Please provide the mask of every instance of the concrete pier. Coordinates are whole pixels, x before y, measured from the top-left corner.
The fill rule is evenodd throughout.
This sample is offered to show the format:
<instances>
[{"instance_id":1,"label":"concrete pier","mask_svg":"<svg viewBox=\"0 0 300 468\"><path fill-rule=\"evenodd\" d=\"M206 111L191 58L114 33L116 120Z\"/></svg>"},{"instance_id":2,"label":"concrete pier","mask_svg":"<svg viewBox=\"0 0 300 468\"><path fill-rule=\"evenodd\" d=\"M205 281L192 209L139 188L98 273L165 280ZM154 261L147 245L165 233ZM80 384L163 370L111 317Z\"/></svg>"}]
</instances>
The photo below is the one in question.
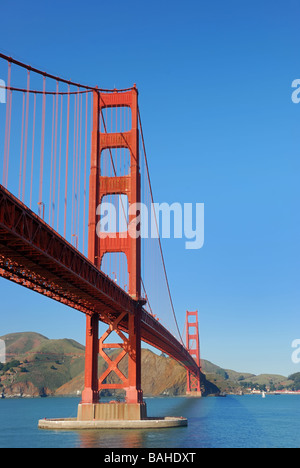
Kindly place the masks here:
<instances>
[{"instance_id":1,"label":"concrete pier","mask_svg":"<svg viewBox=\"0 0 300 468\"><path fill-rule=\"evenodd\" d=\"M188 426L188 422L186 418L179 417L151 418L147 417L146 403L138 404L131 404L115 402L110 403L82 404L78 405L78 411L77 418L57 419L43 419L39 421L38 426L40 429L55 430L69 430L102 429L156 429L180 427Z\"/></svg>"},{"instance_id":2,"label":"concrete pier","mask_svg":"<svg viewBox=\"0 0 300 468\"><path fill-rule=\"evenodd\" d=\"M106 429L119 429L117 430L126 429L157 429L181 427L186 427L188 424L187 419L183 418L173 418L170 417L166 418L148 418L144 420L132 421L117 420L111 421L78 421L76 418L72 419L46 419L40 420L38 426L40 429L53 430L83 430Z\"/></svg>"},{"instance_id":3,"label":"concrete pier","mask_svg":"<svg viewBox=\"0 0 300 468\"><path fill-rule=\"evenodd\" d=\"M78 409L77 420L80 421L114 421L119 420L130 421L135 420L135 421L147 419L147 409L145 403L139 404L131 404L115 402L111 402L109 403L83 404L79 404Z\"/></svg>"},{"instance_id":4,"label":"concrete pier","mask_svg":"<svg viewBox=\"0 0 300 468\"><path fill-rule=\"evenodd\" d=\"M195 398L202 398L202 392L200 391L193 391L189 392L186 392L186 396L188 397Z\"/></svg>"}]
</instances>

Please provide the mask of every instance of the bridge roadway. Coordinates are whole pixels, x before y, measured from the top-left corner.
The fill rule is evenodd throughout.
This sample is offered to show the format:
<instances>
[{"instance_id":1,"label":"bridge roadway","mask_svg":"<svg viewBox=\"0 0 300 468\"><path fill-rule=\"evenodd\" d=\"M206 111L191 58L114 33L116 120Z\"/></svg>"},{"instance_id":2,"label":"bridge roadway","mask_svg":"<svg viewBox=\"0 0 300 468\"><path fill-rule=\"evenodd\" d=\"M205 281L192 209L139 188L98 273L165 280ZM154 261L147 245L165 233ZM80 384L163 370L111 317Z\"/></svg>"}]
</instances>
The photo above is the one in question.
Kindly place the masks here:
<instances>
[{"instance_id":1,"label":"bridge roadway","mask_svg":"<svg viewBox=\"0 0 300 468\"><path fill-rule=\"evenodd\" d=\"M134 314L139 306L141 309L141 330L142 340L174 358L192 372L197 372L197 365L185 347L157 320L144 309L113 281L96 267L83 255L47 224L0 184L0 276L53 299L86 314L99 314L99 320L107 324L119 318L120 314L124 315L119 325L120 331L128 332L128 314Z\"/></svg>"}]
</instances>

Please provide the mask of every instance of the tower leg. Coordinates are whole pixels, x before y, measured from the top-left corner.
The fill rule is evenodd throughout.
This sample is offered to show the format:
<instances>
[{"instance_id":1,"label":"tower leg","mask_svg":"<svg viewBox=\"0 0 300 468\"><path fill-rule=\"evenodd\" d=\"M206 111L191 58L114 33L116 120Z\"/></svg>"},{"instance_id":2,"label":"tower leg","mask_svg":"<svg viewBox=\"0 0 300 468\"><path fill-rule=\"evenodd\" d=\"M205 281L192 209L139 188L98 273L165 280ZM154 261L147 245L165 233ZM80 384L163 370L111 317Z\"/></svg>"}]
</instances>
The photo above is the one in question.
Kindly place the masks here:
<instances>
[{"instance_id":1,"label":"tower leg","mask_svg":"<svg viewBox=\"0 0 300 468\"><path fill-rule=\"evenodd\" d=\"M128 363L128 386L126 389L126 405L135 409L134 411L138 414L140 419L147 419L147 411L146 404L143 400L143 394L141 386L141 321L139 308L137 308L136 313L128 317L129 323L129 340Z\"/></svg>"},{"instance_id":2,"label":"tower leg","mask_svg":"<svg viewBox=\"0 0 300 468\"><path fill-rule=\"evenodd\" d=\"M129 385L126 389L126 399L127 403L139 404L143 404L143 393L141 387L141 327L140 312L137 308L135 315L130 315L128 321L129 319L129 341L128 364L128 381Z\"/></svg>"},{"instance_id":3,"label":"tower leg","mask_svg":"<svg viewBox=\"0 0 300 468\"><path fill-rule=\"evenodd\" d=\"M98 317L95 313L93 316L86 315L86 343L85 366L85 385L84 390L82 394L82 404L93 404L99 402L98 379L98 357L99 343L98 339L99 327L99 321Z\"/></svg>"}]
</instances>

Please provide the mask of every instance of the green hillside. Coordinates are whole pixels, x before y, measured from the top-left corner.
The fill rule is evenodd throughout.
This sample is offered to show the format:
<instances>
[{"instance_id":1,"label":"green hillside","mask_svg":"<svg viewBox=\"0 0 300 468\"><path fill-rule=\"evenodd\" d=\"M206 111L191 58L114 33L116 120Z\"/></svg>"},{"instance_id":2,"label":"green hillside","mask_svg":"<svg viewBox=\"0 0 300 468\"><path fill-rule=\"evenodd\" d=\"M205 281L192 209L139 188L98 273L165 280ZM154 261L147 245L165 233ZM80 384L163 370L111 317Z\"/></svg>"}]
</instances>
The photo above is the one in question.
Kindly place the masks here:
<instances>
[{"instance_id":1,"label":"green hillside","mask_svg":"<svg viewBox=\"0 0 300 468\"><path fill-rule=\"evenodd\" d=\"M6 343L7 361L6 365L0 364L0 395L5 397L24 396L32 397L54 395L77 395L82 392L84 384L84 365L85 347L73 340L69 339L52 340L40 334L30 332L10 334L0 337ZM213 395L221 392L234 393L248 392L250 387L254 389L267 388L274 390L284 388L298 388L300 379L296 374L289 379L283 376L266 374L257 376L249 373L241 373L231 370L222 368L206 360L202 360L202 391L204 395ZM142 352L142 386L145 396L171 395L181 395L186 393L186 371L183 366L168 357L154 353L144 348ZM126 376L128 366L126 356L120 363L120 369ZM99 357L99 375L106 369L106 364L103 359ZM118 381L114 373L107 377L107 383L117 383ZM112 359L114 354L118 354L120 350L114 350L110 355ZM112 392L113 395L122 396L123 392ZM104 394L108 394L107 390Z\"/></svg>"},{"instance_id":2,"label":"green hillside","mask_svg":"<svg viewBox=\"0 0 300 468\"><path fill-rule=\"evenodd\" d=\"M7 396L16 394L33 396L44 395L53 395L57 389L83 371L84 367L84 347L73 340L66 339L58 340L51 340L41 335L33 333L17 333L0 337L6 343L7 359L8 363L0 373L0 392ZM6 369L10 362L20 362L17 366Z\"/></svg>"},{"instance_id":3,"label":"green hillside","mask_svg":"<svg viewBox=\"0 0 300 468\"><path fill-rule=\"evenodd\" d=\"M52 340L38 334L30 332L28 333L16 333L0 337L6 343L7 359L7 364L0 366L0 393L5 397L22 396L73 395L79 394L83 390L84 382L84 359L85 347L71 339ZM177 395L184 394L186 390L186 371L183 366L163 355L160 356L148 350L142 350L142 369L148 370L142 373L142 384L145 395ZM202 379L202 390L204 394L213 394L219 392L218 388L211 384L203 374ZM126 376L128 367L126 356L120 364L120 369ZM106 364L103 359L99 357L99 375L106 369ZM107 383L117 383L118 381L114 373L107 377ZM120 350L115 350L110 355L112 359ZM122 392L111 392L114 394L122 396ZM110 393L106 391L104 395Z\"/></svg>"},{"instance_id":4,"label":"green hillside","mask_svg":"<svg viewBox=\"0 0 300 468\"><path fill-rule=\"evenodd\" d=\"M186 369L175 361L163 355L158 355L147 349L142 349L142 385L144 396L157 396L162 395L169 396L184 395L186 392ZM56 395L75 395L82 391L84 387L84 372L68 382L56 391ZM207 380L203 373L201 380L201 388L203 395L209 395L219 393L219 389L213 384ZM112 395L122 398L124 397L124 391L111 391L103 390L101 396ZM128 362L126 356L121 362L119 366L124 375L127 375L128 367ZM120 383L114 374L110 374L106 380L106 383ZM99 376L107 368L105 363L100 357L99 362ZM118 355L119 351L115 351L109 355L111 359Z\"/></svg>"},{"instance_id":5,"label":"green hillside","mask_svg":"<svg viewBox=\"0 0 300 468\"><path fill-rule=\"evenodd\" d=\"M6 335L0 338L5 341L6 347L6 354L8 359L16 356L20 356L26 353L31 351L35 348L40 346L43 343L49 341L49 339L40 334L28 332L29 333L17 333Z\"/></svg>"}]
</instances>

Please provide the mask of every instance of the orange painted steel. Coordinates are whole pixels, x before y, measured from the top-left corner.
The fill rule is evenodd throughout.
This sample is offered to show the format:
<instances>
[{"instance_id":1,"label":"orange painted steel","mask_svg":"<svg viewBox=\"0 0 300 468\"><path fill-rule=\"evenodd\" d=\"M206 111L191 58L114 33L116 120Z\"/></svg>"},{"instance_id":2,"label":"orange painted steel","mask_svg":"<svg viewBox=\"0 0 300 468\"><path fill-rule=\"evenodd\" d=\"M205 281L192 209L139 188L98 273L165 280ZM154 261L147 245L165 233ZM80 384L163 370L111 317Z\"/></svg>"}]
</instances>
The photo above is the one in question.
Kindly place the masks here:
<instances>
[{"instance_id":1,"label":"orange painted steel","mask_svg":"<svg viewBox=\"0 0 300 468\"><path fill-rule=\"evenodd\" d=\"M126 388L127 403L141 403L143 399L141 384L141 340L169 355L184 365L192 374L197 375L198 369L196 362L182 343L157 320L143 308L145 301L141 296L141 238L128 235L135 227L136 214L130 210L127 233L115 233L114 237L99 238L96 233L97 223L97 209L105 196L127 195L130 207L141 201L141 185L139 163L139 126L144 147L144 143L138 107L138 93L136 86L122 90L105 90L80 85L45 73L0 54L0 58L8 61L8 101L4 147L3 186L0 184L0 276L64 304L86 314L86 355L85 386L82 399L84 403L94 403L99 401L99 391L106 388ZM84 92L93 93L93 127L92 132L89 206L88 258L66 240L68 180L70 112L70 95ZM53 131L57 124L58 94L66 94L68 99L66 145L64 215L63 237L54 230L50 221L51 200L55 197L50 188L55 185L50 182L49 225L45 221L45 202L42 197L48 185L44 179L46 156L45 128L47 123L46 98L48 94L53 95L53 109L52 140L56 141ZM23 92L23 108L22 129L25 133L20 158L20 168L26 169L27 153L28 109L25 105L25 94L34 93L34 104L30 198L30 208L19 200L24 200L24 183L27 173L20 174L18 199L7 190L12 95L13 91ZM31 209L33 202L32 195L35 123L38 110L36 103L37 93L42 95L42 116L41 123L39 196L38 201L41 216L37 216ZM101 271L102 256L116 252L124 254L127 258L128 280L128 293ZM107 150L111 156L115 148L124 148L130 153L130 173L122 176L108 177L101 174L101 153ZM107 133L105 126L101 131L101 117L104 121L103 110L121 108L131 108L131 129ZM27 69L27 88L10 87L11 64ZM29 90L29 73L37 73L43 77L43 90ZM98 380L98 357L100 353L109 367ZM128 355L128 376L119 370L119 364ZM116 332L122 342L117 344L106 343L112 332ZM110 348L120 349L120 355L111 359L104 351ZM47 91L46 79L56 80L56 91ZM99 321L108 325L108 329L99 340ZM107 383L107 379L112 372L119 378L120 384ZM58 82L68 85L68 92L59 92ZM78 113L80 100L77 96L76 107ZM78 87L76 92L70 91L70 86ZM56 95L56 115L54 111L54 99ZM61 117L64 104L61 100Z\"/></svg>"},{"instance_id":2,"label":"orange painted steel","mask_svg":"<svg viewBox=\"0 0 300 468\"><path fill-rule=\"evenodd\" d=\"M200 355L199 325L198 316L198 311L191 312L187 311L186 316L186 346L191 356L195 361L197 366L196 372L189 369L187 371L187 393L201 392L201 381L200 374L201 370ZM194 320L190 323L190 317Z\"/></svg>"},{"instance_id":3,"label":"orange painted steel","mask_svg":"<svg viewBox=\"0 0 300 468\"><path fill-rule=\"evenodd\" d=\"M99 149L97 154L98 176L98 182L99 192L95 194L97 206L100 205L103 199L107 195L127 195L129 205L131 206L141 201L141 186L139 160L139 142L138 119L138 90L135 88L131 90L123 93L98 93L99 100L95 105L94 112L103 115L103 109L110 108L128 107L131 109L132 123L130 131L115 133L100 132L99 137ZM111 233L112 235L99 238L94 230L91 234L95 236L95 263L100 269L103 257L106 253L115 252L124 253L127 258L129 278L129 293L133 299L139 300L141 295L141 241L140 237L130 236L128 231L124 237L124 233ZM130 154L130 173L128 176L114 177L103 177L100 171L102 152L107 149L111 150L115 148L125 148L129 150ZM129 214L129 223L130 229L135 229L134 221L137 215L137 212Z\"/></svg>"},{"instance_id":4,"label":"orange painted steel","mask_svg":"<svg viewBox=\"0 0 300 468\"><path fill-rule=\"evenodd\" d=\"M113 281L61 236L43 220L0 184L0 276L79 311L87 315L87 355L98 349L98 320L109 325L122 315L117 328L123 332L128 333L129 327L128 316L140 314L141 337L144 342L153 346L172 357L192 372L197 372L197 365L187 349L158 321L143 308ZM98 399L98 389L97 380L86 374L86 390L90 389L89 393ZM93 370L93 363L88 369Z\"/></svg>"},{"instance_id":5,"label":"orange painted steel","mask_svg":"<svg viewBox=\"0 0 300 468\"><path fill-rule=\"evenodd\" d=\"M138 105L138 95L137 88L125 92L101 93L94 90L92 146L89 203L89 247L88 252L89 260L100 269L104 255L113 252L124 253L127 258L129 281L129 295L137 304L134 313L126 312L114 320L109 322L109 328L101 337L97 346L98 325L90 319L87 324L87 338L85 371L86 375L82 403L94 403L98 401L100 391L106 389L126 389L126 403L143 403L143 396L141 386L141 308L143 302L141 296L141 240L139 236L129 236L129 229L135 229L135 220L138 212L129 214L127 233L113 233L103 236L96 232L97 222L96 208L102 203L104 197L108 195L127 195L130 206L140 202L141 182L140 177L139 156ZM130 175L123 177L104 177L101 173L101 162L102 152L107 149L111 151L115 148L127 148L130 153ZM104 108L130 107L132 119L131 131L116 133L100 132L100 114L102 117ZM102 356L108 366L98 382L97 369L94 364L98 358L98 353ZM117 364L128 354L128 374L127 378L120 370ZM109 344L105 342L114 330L124 343L118 344ZM105 353L105 349L121 348L119 355L113 360ZM128 331L128 338L120 331L120 323L127 315ZM111 374L115 374L121 383L107 383L106 379Z\"/></svg>"}]
</instances>

